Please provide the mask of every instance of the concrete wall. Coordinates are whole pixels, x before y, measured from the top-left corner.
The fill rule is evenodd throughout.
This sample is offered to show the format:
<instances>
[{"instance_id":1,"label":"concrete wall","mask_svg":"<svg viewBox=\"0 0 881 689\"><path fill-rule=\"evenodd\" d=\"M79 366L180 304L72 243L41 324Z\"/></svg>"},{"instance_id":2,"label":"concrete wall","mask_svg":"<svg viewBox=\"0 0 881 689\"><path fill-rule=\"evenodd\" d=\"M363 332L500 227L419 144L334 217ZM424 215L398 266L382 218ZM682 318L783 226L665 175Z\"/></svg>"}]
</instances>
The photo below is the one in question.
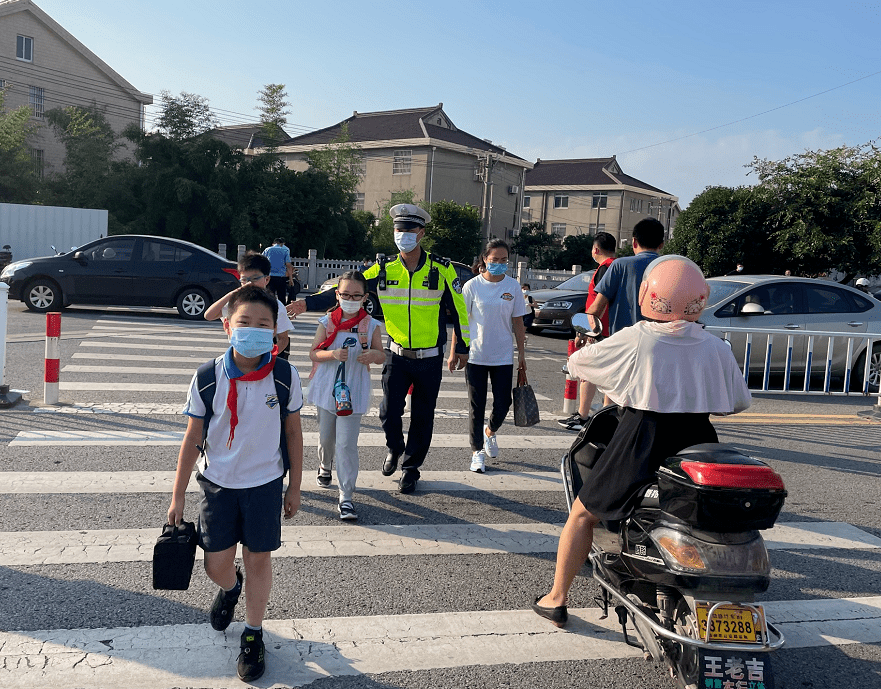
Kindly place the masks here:
<instances>
[{"instance_id":1,"label":"concrete wall","mask_svg":"<svg viewBox=\"0 0 881 689\"><path fill-rule=\"evenodd\" d=\"M29 85L44 88L44 112L56 107L97 105L106 107L106 117L114 130L120 131L131 122L140 123L142 105L28 11L0 17L0 79L5 79L9 87L6 93L5 107L10 109L29 104ZM44 150L44 173L61 172L65 150L47 124L45 118L36 117L31 120L41 128L29 147ZM33 62L26 62L16 59L16 40L18 34L34 38ZM122 149L120 155L131 155L126 149Z\"/></svg>"}]
</instances>

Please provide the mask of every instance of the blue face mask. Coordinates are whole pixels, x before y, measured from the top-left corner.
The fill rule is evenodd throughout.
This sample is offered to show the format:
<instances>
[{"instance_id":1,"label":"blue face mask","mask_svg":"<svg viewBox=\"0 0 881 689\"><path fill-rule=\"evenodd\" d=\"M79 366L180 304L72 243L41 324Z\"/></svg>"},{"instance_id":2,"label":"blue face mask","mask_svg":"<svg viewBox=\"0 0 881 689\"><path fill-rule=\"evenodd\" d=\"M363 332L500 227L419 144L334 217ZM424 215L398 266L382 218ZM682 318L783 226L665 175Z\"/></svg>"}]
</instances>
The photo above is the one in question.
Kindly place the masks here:
<instances>
[{"instance_id":1,"label":"blue face mask","mask_svg":"<svg viewBox=\"0 0 881 689\"><path fill-rule=\"evenodd\" d=\"M274 331L266 328L244 327L233 328L230 337L230 342L234 349L241 355L248 358L255 358L271 351L273 344Z\"/></svg>"},{"instance_id":2,"label":"blue face mask","mask_svg":"<svg viewBox=\"0 0 881 689\"><path fill-rule=\"evenodd\" d=\"M488 272L493 276L497 276L505 274L508 268L508 263L487 263L486 266Z\"/></svg>"},{"instance_id":3,"label":"blue face mask","mask_svg":"<svg viewBox=\"0 0 881 689\"><path fill-rule=\"evenodd\" d=\"M418 232L408 232L394 231L394 241L399 250L404 253L407 253L415 249L419 242L418 236Z\"/></svg>"}]
</instances>

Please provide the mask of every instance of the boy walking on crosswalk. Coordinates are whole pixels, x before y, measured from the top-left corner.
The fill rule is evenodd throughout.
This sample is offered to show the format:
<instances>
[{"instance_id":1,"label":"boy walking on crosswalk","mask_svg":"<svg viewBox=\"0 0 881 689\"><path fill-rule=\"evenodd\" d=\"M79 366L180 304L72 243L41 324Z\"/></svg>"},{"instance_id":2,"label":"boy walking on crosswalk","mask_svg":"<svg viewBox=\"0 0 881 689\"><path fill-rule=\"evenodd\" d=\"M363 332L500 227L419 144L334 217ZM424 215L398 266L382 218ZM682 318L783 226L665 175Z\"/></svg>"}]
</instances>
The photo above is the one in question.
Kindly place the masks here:
<instances>
[{"instance_id":1,"label":"boy walking on crosswalk","mask_svg":"<svg viewBox=\"0 0 881 689\"><path fill-rule=\"evenodd\" d=\"M183 517L186 488L198 460L197 480L201 491L198 525L199 543L205 552L205 568L209 578L220 587L209 615L212 627L220 632L229 627L245 578L235 563L237 544L241 542L246 577L246 623L237 664L238 677L250 683L264 674L265 666L262 624L272 585L271 552L281 546L281 511L287 520L299 509L303 446L299 411L303 403L302 391L296 369L291 369L289 394L285 411L279 410L280 397L273 371L276 361L273 339L278 313L278 301L264 289L248 285L234 292L228 303L229 318L223 322L232 347L214 362L215 384L211 414L202 399L197 373L192 380L184 413L190 418L180 451L172 498L167 517L170 524L179 524ZM286 446L290 467L289 485L282 498L283 462L282 441ZM204 419L211 420L203 441Z\"/></svg>"}]
</instances>

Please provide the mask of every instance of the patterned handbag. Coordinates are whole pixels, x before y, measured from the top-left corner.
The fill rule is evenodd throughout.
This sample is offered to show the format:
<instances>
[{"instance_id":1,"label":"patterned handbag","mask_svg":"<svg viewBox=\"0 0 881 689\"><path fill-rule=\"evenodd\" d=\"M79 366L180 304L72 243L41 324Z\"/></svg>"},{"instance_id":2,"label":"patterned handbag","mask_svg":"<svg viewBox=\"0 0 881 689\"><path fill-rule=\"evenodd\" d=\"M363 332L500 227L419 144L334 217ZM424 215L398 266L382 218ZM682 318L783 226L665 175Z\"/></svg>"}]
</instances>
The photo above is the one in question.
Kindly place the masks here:
<instances>
[{"instance_id":1,"label":"patterned handbag","mask_svg":"<svg viewBox=\"0 0 881 689\"><path fill-rule=\"evenodd\" d=\"M518 369L517 385L513 390L513 395L514 417L515 426L522 427L532 426L540 422L539 410L535 395L532 388L528 383L524 369Z\"/></svg>"}]
</instances>

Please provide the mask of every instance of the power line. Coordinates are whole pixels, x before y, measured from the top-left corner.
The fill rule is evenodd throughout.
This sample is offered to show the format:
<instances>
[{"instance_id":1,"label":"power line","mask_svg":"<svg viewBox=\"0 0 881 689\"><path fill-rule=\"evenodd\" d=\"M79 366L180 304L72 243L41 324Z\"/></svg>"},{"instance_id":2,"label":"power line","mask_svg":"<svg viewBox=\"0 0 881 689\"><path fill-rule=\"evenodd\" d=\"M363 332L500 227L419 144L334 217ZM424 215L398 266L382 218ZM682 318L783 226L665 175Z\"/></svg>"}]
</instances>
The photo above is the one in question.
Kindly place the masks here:
<instances>
[{"instance_id":1,"label":"power line","mask_svg":"<svg viewBox=\"0 0 881 689\"><path fill-rule=\"evenodd\" d=\"M761 112L697 132L657 143L625 151L619 155L622 155L655 147L682 140L730 126L785 108L845 87L880 74L881 70L867 75L825 90Z\"/></svg>"}]
</instances>

